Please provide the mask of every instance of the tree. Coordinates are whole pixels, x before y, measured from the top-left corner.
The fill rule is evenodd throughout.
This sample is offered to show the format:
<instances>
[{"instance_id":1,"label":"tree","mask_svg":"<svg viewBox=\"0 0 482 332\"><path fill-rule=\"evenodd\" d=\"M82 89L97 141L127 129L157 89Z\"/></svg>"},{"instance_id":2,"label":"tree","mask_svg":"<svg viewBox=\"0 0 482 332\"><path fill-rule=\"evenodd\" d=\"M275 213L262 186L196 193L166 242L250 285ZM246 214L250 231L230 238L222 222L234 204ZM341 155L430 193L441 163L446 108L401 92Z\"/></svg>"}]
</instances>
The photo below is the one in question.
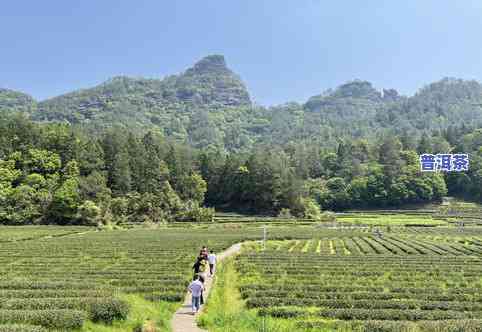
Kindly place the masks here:
<instances>
[{"instance_id":1,"label":"tree","mask_svg":"<svg viewBox=\"0 0 482 332\"><path fill-rule=\"evenodd\" d=\"M417 152L420 154L427 154L433 153L433 151L431 141L426 133L423 133L421 139L417 148Z\"/></svg>"},{"instance_id":2,"label":"tree","mask_svg":"<svg viewBox=\"0 0 482 332\"><path fill-rule=\"evenodd\" d=\"M337 177L333 177L326 181L325 185L327 190L322 200L321 205L324 209L337 210L342 209L349 205L349 197L346 184L343 178Z\"/></svg>"},{"instance_id":3,"label":"tree","mask_svg":"<svg viewBox=\"0 0 482 332\"><path fill-rule=\"evenodd\" d=\"M379 102L399 103L393 94L387 98L361 81L324 94L304 105L296 104L270 108L252 107L203 109L196 120L212 125L210 130L197 132L207 146L200 150L164 137L159 130L131 131L124 126L111 128L70 126L63 124L36 124L27 119L0 114L0 222L21 224L43 222L60 223L101 222L163 222L177 220L199 220L211 214L202 205L245 212L276 215L288 208L294 216L317 215L312 203L323 209L339 210L357 207L378 208L440 200L446 193L474 200L482 200L482 131L473 129L474 124L454 125L449 129L444 129L450 113L434 101L437 97L429 91L432 99L426 104L408 102L405 97L401 103L387 109L378 106ZM471 167L465 172L444 174L420 172L419 156L411 143L412 139L419 141L418 148L424 152L440 152L469 153ZM168 125L173 113L163 115L164 108L154 108L148 118L160 125ZM214 128L224 138L224 146L215 145L208 132ZM368 114L374 114L376 121L384 126L383 130L370 130ZM194 111L183 105L184 114L178 121L183 127L191 121L187 114ZM443 115L435 118L424 116L432 107ZM203 94L195 88L192 96L194 104ZM453 91L445 86L446 82L441 85L445 94L451 95ZM356 115L361 119L356 123L347 123ZM175 94L166 93L166 98L177 98ZM190 140L194 137L193 128L189 128ZM410 108L416 105L417 113Z\"/></svg>"},{"instance_id":4,"label":"tree","mask_svg":"<svg viewBox=\"0 0 482 332\"><path fill-rule=\"evenodd\" d=\"M433 174L427 177L428 182L432 185L433 196L432 199L437 201L441 201L443 197L447 195L447 189L446 184L444 180L444 177L440 174Z\"/></svg>"},{"instance_id":5,"label":"tree","mask_svg":"<svg viewBox=\"0 0 482 332\"><path fill-rule=\"evenodd\" d=\"M190 201L194 201L201 205L204 201L204 197L207 190L207 185L206 181L202 178L200 174L196 173L191 174L183 177L180 182L180 195L181 199Z\"/></svg>"},{"instance_id":6,"label":"tree","mask_svg":"<svg viewBox=\"0 0 482 332\"><path fill-rule=\"evenodd\" d=\"M49 209L48 221L53 223L66 224L74 221L77 211L77 209L81 202L79 190L79 170L76 161L69 161L64 169L64 180L58 189L54 192L52 202Z\"/></svg>"},{"instance_id":7,"label":"tree","mask_svg":"<svg viewBox=\"0 0 482 332\"><path fill-rule=\"evenodd\" d=\"M389 185L387 199L388 204L397 206L402 204L407 201L410 196L410 193L407 187L407 182L409 182L405 177L401 177L396 179Z\"/></svg>"},{"instance_id":8,"label":"tree","mask_svg":"<svg viewBox=\"0 0 482 332\"><path fill-rule=\"evenodd\" d=\"M130 184L131 190L139 192L144 192L145 187L144 182L144 169L146 162L146 153L145 149L143 145L138 138L133 133L129 133L126 144L125 149L129 157L130 180Z\"/></svg>"},{"instance_id":9,"label":"tree","mask_svg":"<svg viewBox=\"0 0 482 332\"><path fill-rule=\"evenodd\" d=\"M122 151L114 156L113 164L111 170L111 180L110 182L113 193L117 195L121 195L125 194L130 191L132 186L131 171L129 163L129 157L126 152Z\"/></svg>"},{"instance_id":10,"label":"tree","mask_svg":"<svg viewBox=\"0 0 482 332\"><path fill-rule=\"evenodd\" d=\"M20 185L12 190L9 196L7 203L7 214L6 218L8 224L27 224L35 222L41 215L41 211L39 207L36 203L36 193L35 189L27 185Z\"/></svg>"},{"instance_id":11,"label":"tree","mask_svg":"<svg viewBox=\"0 0 482 332\"><path fill-rule=\"evenodd\" d=\"M313 200L309 198L300 198L301 202L301 205L303 209L303 217L307 219L320 220L322 216L320 208L318 204Z\"/></svg>"},{"instance_id":12,"label":"tree","mask_svg":"<svg viewBox=\"0 0 482 332\"><path fill-rule=\"evenodd\" d=\"M120 224L128 221L129 209L129 199L126 197L117 197L112 199L110 203L110 207L112 212L114 222Z\"/></svg>"},{"instance_id":13,"label":"tree","mask_svg":"<svg viewBox=\"0 0 482 332\"><path fill-rule=\"evenodd\" d=\"M322 163L324 171L324 175L328 177L329 177L333 176L339 167L338 160L338 156L334 153L328 153L323 157L323 161Z\"/></svg>"},{"instance_id":14,"label":"tree","mask_svg":"<svg viewBox=\"0 0 482 332\"><path fill-rule=\"evenodd\" d=\"M24 160L24 167L26 168L26 172L35 172L41 174L50 174L56 172L60 169L61 165L61 161L59 155L53 152L45 150L35 149L29 149L28 154Z\"/></svg>"},{"instance_id":15,"label":"tree","mask_svg":"<svg viewBox=\"0 0 482 332\"><path fill-rule=\"evenodd\" d=\"M359 177L353 179L348 186L347 190L351 203L355 206L362 207L367 205L369 197L368 192L368 177Z\"/></svg>"},{"instance_id":16,"label":"tree","mask_svg":"<svg viewBox=\"0 0 482 332\"><path fill-rule=\"evenodd\" d=\"M196 201L188 201L185 205L182 211L176 216L176 220L180 221L199 222L213 222L214 220L215 212L214 208L204 208L199 205Z\"/></svg>"},{"instance_id":17,"label":"tree","mask_svg":"<svg viewBox=\"0 0 482 332\"><path fill-rule=\"evenodd\" d=\"M383 140L381 145L379 149L379 163L383 166L383 170L385 178L386 184L389 185L400 172L401 168L403 165L402 159L400 158L402 145L399 140L395 137L391 136L386 136Z\"/></svg>"},{"instance_id":18,"label":"tree","mask_svg":"<svg viewBox=\"0 0 482 332\"><path fill-rule=\"evenodd\" d=\"M107 181L105 176L103 172L94 171L87 176L79 177L79 190L82 200L90 200L94 202L101 202L108 201L111 195L111 189L107 185Z\"/></svg>"},{"instance_id":19,"label":"tree","mask_svg":"<svg viewBox=\"0 0 482 332\"><path fill-rule=\"evenodd\" d=\"M78 222L83 225L85 225L94 226L98 224L100 220L101 210L94 202L87 200L86 200L78 207L77 216Z\"/></svg>"},{"instance_id":20,"label":"tree","mask_svg":"<svg viewBox=\"0 0 482 332\"><path fill-rule=\"evenodd\" d=\"M161 192L159 194L159 200L161 208L169 214L169 219L173 218L182 208L183 204L180 198L176 192L172 188L168 181L164 181L161 188Z\"/></svg>"},{"instance_id":21,"label":"tree","mask_svg":"<svg viewBox=\"0 0 482 332\"><path fill-rule=\"evenodd\" d=\"M387 199L388 194L385 185L385 181L383 173L379 165L371 165L370 168L369 174L367 181L367 191L368 203L372 206L385 206Z\"/></svg>"}]
</instances>

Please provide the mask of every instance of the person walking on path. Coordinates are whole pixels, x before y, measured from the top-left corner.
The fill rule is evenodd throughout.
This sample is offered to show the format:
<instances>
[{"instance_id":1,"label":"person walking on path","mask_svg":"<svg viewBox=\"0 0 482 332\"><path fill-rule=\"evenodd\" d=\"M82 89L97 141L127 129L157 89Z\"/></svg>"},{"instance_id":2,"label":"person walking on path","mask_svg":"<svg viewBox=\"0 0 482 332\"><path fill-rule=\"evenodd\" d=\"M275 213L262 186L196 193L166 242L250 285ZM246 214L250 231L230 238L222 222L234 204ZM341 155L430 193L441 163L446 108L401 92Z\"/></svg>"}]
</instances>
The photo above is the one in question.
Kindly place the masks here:
<instances>
[{"instance_id":1,"label":"person walking on path","mask_svg":"<svg viewBox=\"0 0 482 332\"><path fill-rule=\"evenodd\" d=\"M192 315L196 314L199 310L201 305L201 298L204 287L203 283L199 280L199 276L196 275L191 283L188 288L189 291L192 295Z\"/></svg>"},{"instance_id":2,"label":"person walking on path","mask_svg":"<svg viewBox=\"0 0 482 332\"><path fill-rule=\"evenodd\" d=\"M186 294L183 305L177 309L173 316L170 324L173 332L207 332L199 327L197 325L196 319L198 315L192 315L192 294L186 290ZM216 252L217 262L220 262L224 259L226 259L239 253L243 244L237 243L226 250L222 252ZM203 296L207 298L209 293L213 289L214 285L214 278L208 278L204 285L205 289L203 292ZM199 313L203 310L202 305Z\"/></svg>"},{"instance_id":3,"label":"person walking on path","mask_svg":"<svg viewBox=\"0 0 482 332\"><path fill-rule=\"evenodd\" d=\"M207 259L208 257L208 250L206 246L203 246L200 252L200 256L202 256Z\"/></svg>"},{"instance_id":4,"label":"person walking on path","mask_svg":"<svg viewBox=\"0 0 482 332\"><path fill-rule=\"evenodd\" d=\"M199 276L201 268L201 266L202 256L199 256L194 264L192 268L194 272L194 276ZM200 281L203 282L203 280Z\"/></svg>"},{"instance_id":5,"label":"person walking on path","mask_svg":"<svg viewBox=\"0 0 482 332\"><path fill-rule=\"evenodd\" d=\"M193 266L194 274L194 276L197 276L203 285L207 277L208 264L207 259L203 256L199 256ZM204 304L204 300L203 295L201 292L200 301L200 305Z\"/></svg>"},{"instance_id":6,"label":"person walking on path","mask_svg":"<svg viewBox=\"0 0 482 332\"><path fill-rule=\"evenodd\" d=\"M216 258L217 260L215 253L211 249L209 256L208 254L208 259L210 271L210 276L213 276L214 274L216 262Z\"/></svg>"},{"instance_id":7,"label":"person walking on path","mask_svg":"<svg viewBox=\"0 0 482 332\"><path fill-rule=\"evenodd\" d=\"M207 276L207 272L209 267L208 259L203 256L199 256L193 266L194 274L194 275L198 275L200 277L200 281L204 283L205 280Z\"/></svg>"},{"instance_id":8,"label":"person walking on path","mask_svg":"<svg viewBox=\"0 0 482 332\"><path fill-rule=\"evenodd\" d=\"M207 278L209 266L208 262L206 258L207 257L202 256L200 259L199 276L202 283L204 284ZM201 296L201 305L204 304L204 297L202 293Z\"/></svg>"}]
</instances>

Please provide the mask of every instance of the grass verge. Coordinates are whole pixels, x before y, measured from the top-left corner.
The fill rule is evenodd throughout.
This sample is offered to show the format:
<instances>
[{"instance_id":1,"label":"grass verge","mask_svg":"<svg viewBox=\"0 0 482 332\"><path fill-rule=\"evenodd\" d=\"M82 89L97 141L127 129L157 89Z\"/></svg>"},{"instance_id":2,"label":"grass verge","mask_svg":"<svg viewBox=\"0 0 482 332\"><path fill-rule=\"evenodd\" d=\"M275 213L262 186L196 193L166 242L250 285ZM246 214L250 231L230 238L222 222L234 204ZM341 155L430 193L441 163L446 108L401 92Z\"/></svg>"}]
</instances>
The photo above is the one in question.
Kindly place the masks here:
<instances>
[{"instance_id":1,"label":"grass verge","mask_svg":"<svg viewBox=\"0 0 482 332\"><path fill-rule=\"evenodd\" d=\"M145 300L142 296L133 294L119 296L120 298L128 302L130 306L130 311L126 320L122 321L116 321L111 325L98 324L88 321L84 325L80 332L132 332L138 329L139 331L160 332L171 332L170 323L173 314L178 307L178 303L158 302L153 302Z\"/></svg>"},{"instance_id":2,"label":"grass verge","mask_svg":"<svg viewBox=\"0 0 482 332\"><path fill-rule=\"evenodd\" d=\"M238 281L238 276L234 267L233 259L228 259L219 265L215 282L207 303L202 314L198 319L198 324L203 328L213 332L291 332L296 330L295 326L287 320L275 319L268 317L261 317L257 316L256 310L249 310L245 307L245 303L241 298L239 291L237 287Z\"/></svg>"}]
</instances>

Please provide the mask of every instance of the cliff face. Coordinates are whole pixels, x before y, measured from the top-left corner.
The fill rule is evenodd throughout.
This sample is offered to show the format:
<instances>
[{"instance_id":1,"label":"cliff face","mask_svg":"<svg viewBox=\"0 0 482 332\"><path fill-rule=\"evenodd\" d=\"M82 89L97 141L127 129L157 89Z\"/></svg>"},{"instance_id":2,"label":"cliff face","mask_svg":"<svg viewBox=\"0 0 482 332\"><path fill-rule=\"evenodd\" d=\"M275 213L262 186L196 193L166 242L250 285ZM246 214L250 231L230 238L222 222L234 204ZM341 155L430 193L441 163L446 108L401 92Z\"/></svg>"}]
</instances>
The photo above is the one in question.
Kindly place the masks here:
<instances>
[{"instance_id":1,"label":"cliff face","mask_svg":"<svg viewBox=\"0 0 482 332\"><path fill-rule=\"evenodd\" d=\"M203 104L215 104L223 106L245 106L251 104L250 97L245 86L242 82L238 75L231 71L226 65L224 57L220 55L212 55L204 58L198 62L191 68L181 75L177 77L176 86L178 93L178 97L182 100L190 100L194 99L199 101Z\"/></svg>"}]
</instances>

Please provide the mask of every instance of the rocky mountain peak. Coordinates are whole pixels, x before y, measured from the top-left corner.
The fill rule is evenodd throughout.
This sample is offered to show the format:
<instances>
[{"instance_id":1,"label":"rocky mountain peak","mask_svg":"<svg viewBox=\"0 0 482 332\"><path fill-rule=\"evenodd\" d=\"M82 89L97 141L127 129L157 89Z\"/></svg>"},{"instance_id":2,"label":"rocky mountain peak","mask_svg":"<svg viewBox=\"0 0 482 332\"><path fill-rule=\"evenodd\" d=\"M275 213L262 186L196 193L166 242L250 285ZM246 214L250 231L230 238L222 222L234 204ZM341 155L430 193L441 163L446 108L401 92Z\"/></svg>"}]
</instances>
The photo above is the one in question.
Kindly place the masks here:
<instances>
[{"instance_id":1,"label":"rocky mountain peak","mask_svg":"<svg viewBox=\"0 0 482 332\"><path fill-rule=\"evenodd\" d=\"M203 58L196 63L191 70L195 73L200 74L218 72L231 72L227 67L225 59L223 55L210 55Z\"/></svg>"}]
</instances>

